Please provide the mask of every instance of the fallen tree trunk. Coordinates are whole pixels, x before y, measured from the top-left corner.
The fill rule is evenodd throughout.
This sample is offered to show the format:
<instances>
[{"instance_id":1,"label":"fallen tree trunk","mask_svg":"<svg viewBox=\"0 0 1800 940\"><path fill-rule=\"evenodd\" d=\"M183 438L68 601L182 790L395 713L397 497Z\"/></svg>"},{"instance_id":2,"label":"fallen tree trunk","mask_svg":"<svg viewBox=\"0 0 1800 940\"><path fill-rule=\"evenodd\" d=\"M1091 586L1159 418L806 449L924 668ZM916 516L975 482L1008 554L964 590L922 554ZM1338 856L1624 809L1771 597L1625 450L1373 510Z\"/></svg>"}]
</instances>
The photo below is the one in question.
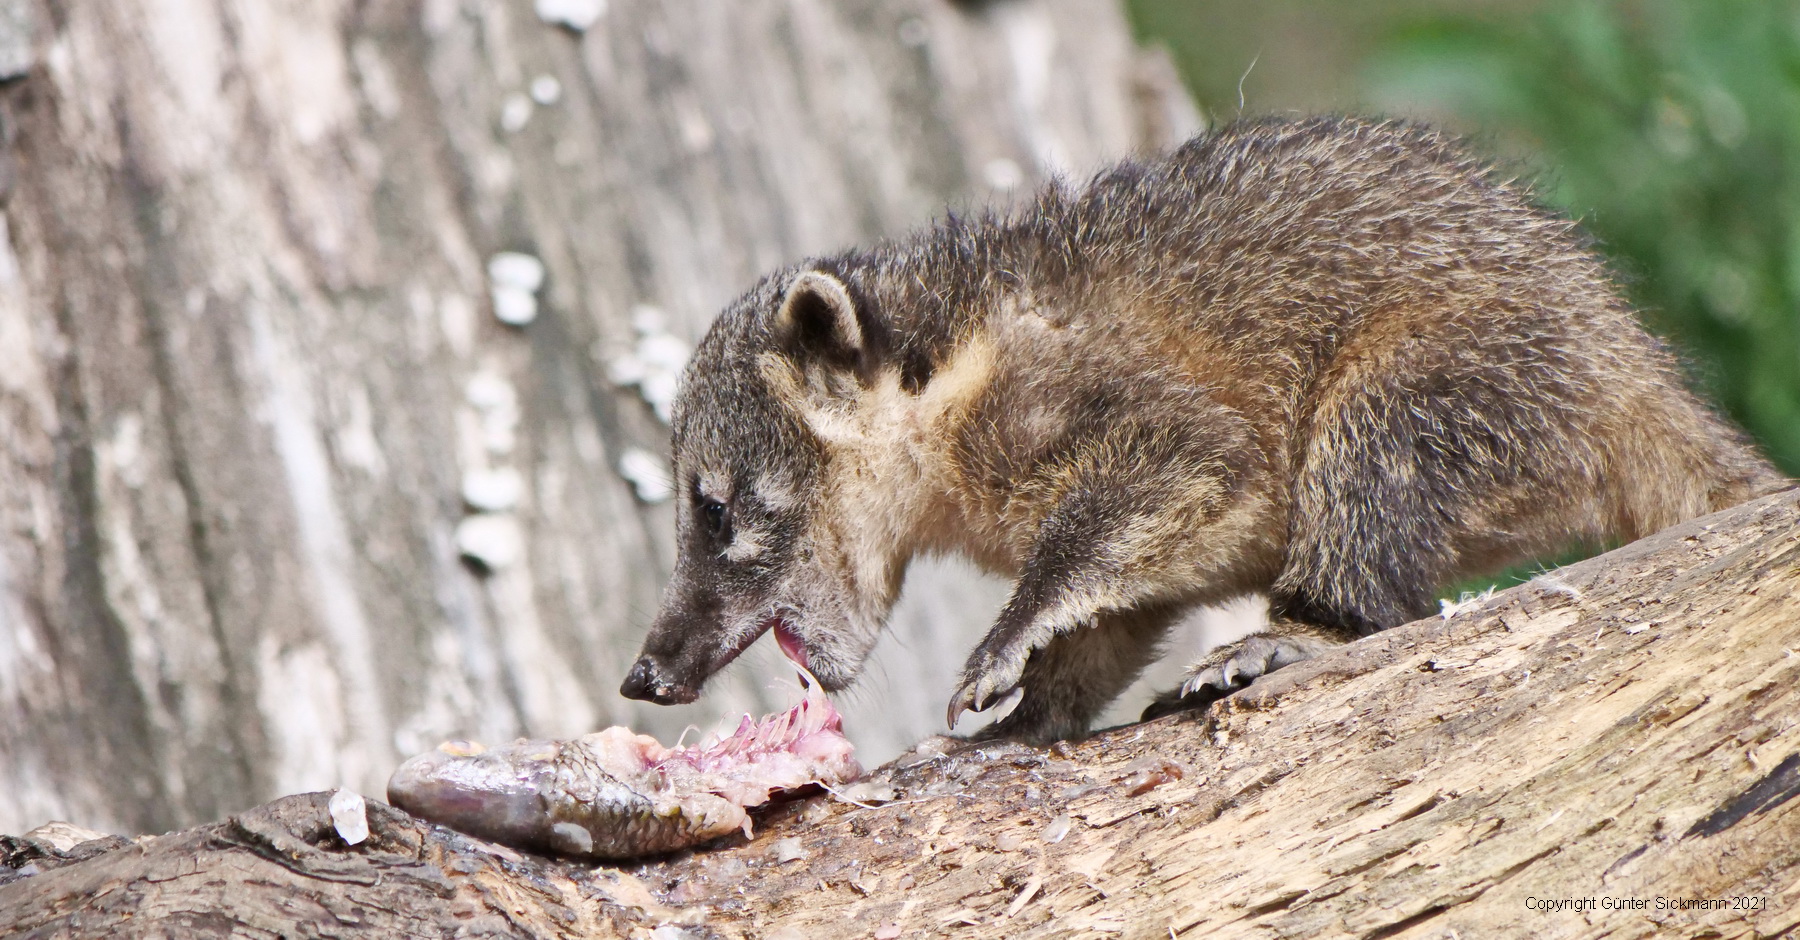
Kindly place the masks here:
<instances>
[{"instance_id":1,"label":"fallen tree trunk","mask_svg":"<svg viewBox=\"0 0 1800 940\"><path fill-rule=\"evenodd\" d=\"M1207 710L1115 730L1046 751L1007 744L914 755L878 773L897 798L873 809L819 798L790 804L765 818L756 837L637 866L591 866L530 857L421 823L379 803L371 806L372 839L349 848L333 832L322 793L289 797L220 823L140 841L91 843L62 853L36 840L9 840L7 864L42 871L0 887L0 904L20 936L98 937L123 933L590 937L1049 936L1781 936L1800 924L1800 735L1800 490L1701 519L1430 620L1409 624L1273 676Z\"/></svg>"}]
</instances>

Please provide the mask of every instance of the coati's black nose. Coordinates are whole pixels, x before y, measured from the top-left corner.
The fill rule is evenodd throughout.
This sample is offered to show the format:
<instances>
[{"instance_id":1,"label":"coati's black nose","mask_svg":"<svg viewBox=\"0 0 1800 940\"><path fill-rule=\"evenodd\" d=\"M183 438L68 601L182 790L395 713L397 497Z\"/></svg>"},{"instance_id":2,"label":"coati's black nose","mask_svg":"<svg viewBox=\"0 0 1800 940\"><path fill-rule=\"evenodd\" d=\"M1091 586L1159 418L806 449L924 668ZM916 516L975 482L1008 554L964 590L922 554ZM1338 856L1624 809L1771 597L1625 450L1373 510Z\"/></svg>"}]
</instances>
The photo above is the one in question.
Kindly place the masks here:
<instances>
[{"instance_id":1,"label":"coati's black nose","mask_svg":"<svg viewBox=\"0 0 1800 940\"><path fill-rule=\"evenodd\" d=\"M620 695L635 700L655 701L654 690L656 682L656 665L653 659L646 656L640 658L632 667L620 688Z\"/></svg>"},{"instance_id":2,"label":"coati's black nose","mask_svg":"<svg viewBox=\"0 0 1800 940\"><path fill-rule=\"evenodd\" d=\"M620 688L621 695L631 699L647 701L663 705L682 704L694 701L697 697L697 690L687 684L671 681L664 675L658 662L652 656L644 655L634 664Z\"/></svg>"}]
</instances>

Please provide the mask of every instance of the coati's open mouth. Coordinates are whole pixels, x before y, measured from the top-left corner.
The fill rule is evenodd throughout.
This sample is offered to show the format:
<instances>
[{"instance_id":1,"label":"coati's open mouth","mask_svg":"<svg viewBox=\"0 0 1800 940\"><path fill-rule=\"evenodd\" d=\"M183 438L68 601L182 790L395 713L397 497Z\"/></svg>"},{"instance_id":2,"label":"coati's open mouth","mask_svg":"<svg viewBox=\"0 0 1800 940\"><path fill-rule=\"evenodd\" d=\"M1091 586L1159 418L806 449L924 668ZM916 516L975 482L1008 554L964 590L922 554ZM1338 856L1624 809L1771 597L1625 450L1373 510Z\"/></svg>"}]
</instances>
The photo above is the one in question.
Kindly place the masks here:
<instances>
[{"instance_id":1,"label":"coati's open mouth","mask_svg":"<svg viewBox=\"0 0 1800 940\"><path fill-rule=\"evenodd\" d=\"M786 613L775 613L764 618L755 629L744 636L733 646L725 650L722 656L715 661L708 675L716 674L738 658L741 654L763 636L773 630L782 653L803 670L809 669L803 641L793 629Z\"/></svg>"},{"instance_id":2,"label":"coati's open mouth","mask_svg":"<svg viewBox=\"0 0 1800 940\"><path fill-rule=\"evenodd\" d=\"M809 669L804 643L793 629L787 613L775 613L764 618L756 628L747 634L715 660L707 676L715 675L737 659L741 654L763 636L773 630L782 653L803 670Z\"/></svg>"},{"instance_id":3,"label":"coati's open mouth","mask_svg":"<svg viewBox=\"0 0 1800 940\"><path fill-rule=\"evenodd\" d=\"M802 670L810 670L808 654L803 641L793 629L785 617L771 618L778 645L782 653Z\"/></svg>"}]
</instances>

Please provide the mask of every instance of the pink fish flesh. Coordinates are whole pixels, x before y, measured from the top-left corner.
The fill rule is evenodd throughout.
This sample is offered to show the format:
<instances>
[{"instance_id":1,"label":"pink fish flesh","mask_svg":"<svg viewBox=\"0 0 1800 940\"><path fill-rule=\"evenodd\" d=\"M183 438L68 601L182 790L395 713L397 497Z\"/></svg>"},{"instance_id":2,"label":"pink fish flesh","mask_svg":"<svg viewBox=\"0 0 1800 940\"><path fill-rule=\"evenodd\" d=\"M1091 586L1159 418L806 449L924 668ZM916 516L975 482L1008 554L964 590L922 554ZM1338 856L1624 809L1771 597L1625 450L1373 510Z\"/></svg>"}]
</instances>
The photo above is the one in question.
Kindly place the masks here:
<instances>
[{"instance_id":1,"label":"pink fish flesh","mask_svg":"<svg viewBox=\"0 0 1800 940\"><path fill-rule=\"evenodd\" d=\"M473 742L451 741L401 764L388 783L388 802L415 815L479 837L522 848L580 856L619 859L664 853L691 846L736 830L751 831L748 811L777 794L814 784L837 785L862 774L841 729L841 717L814 681L799 705L755 722L747 714L733 734L687 747L664 748L655 738L616 726L569 741L526 740L489 748Z\"/></svg>"}]
</instances>

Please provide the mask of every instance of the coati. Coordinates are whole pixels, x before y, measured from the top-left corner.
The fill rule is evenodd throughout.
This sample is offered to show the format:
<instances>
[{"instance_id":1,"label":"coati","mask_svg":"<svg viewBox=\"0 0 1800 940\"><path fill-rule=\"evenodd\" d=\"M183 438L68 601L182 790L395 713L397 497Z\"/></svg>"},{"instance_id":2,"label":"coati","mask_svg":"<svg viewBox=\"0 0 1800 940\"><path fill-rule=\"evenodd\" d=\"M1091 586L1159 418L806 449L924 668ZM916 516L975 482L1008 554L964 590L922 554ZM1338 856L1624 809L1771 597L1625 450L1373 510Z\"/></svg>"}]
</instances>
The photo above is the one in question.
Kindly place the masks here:
<instances>
[{"instance_id":1,"label":"coati","mask_svg":"<svg viewBox=\"0 0 1800 940\"><path fill-rule=\"evenodd\" d=\"M985 732L1037 742L1078 735L1154 656L1169 624L1193 606L1262 591L1270 597L1274 629L1214 655L1153 710L1208 700L1277 667L1430 613L1440 585L1578 542L1633 538L1788 484L1743 438L1681 386L1672 356L1642 328L1578 230L1434 131L1404 124L1322 118L1242 122L1191 141L1163 160L1120 163L1079 188L1053 184L1008 216L948 217L931 229L869 249L809 260L770 275L726 309L696 349L672 412L680 560L623 695L664 703L693 701L705 681L766 631L832 691L852 683L883 626L911 557L956 552L1016 581L1010 599L968 660L949 718L1023 689L1017 708Z\"/></svg>"}]
</instances>

